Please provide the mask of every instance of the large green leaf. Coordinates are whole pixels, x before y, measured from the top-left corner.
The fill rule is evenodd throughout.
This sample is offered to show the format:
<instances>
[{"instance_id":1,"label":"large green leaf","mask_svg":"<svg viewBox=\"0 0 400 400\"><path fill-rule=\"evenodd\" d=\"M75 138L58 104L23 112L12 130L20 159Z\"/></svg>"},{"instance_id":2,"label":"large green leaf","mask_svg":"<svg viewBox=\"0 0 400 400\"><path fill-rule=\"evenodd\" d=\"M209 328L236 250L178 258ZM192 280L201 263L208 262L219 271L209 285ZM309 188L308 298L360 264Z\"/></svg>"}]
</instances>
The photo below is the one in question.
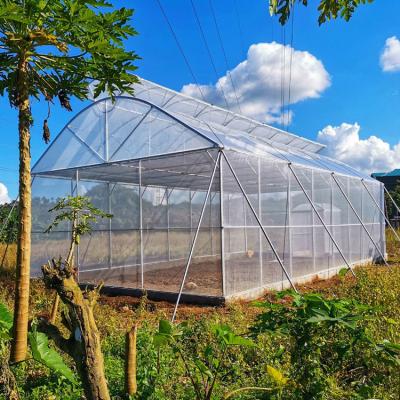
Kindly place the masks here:
<instances>
[{"instance_id":1,"label":"large green leaf","mask_svg":"<svg viewBox=\"0 0 400 400\"><path fill-rule=\"evenodd\" d=\"M29 341L31 348L32 353L34 360L38 361L53 371L60 374L73 383L77 383L74 374L70 368L66 365L63 359L59 353L53 349L49 347L48 343L48 339L46 335L42 332L38 332L34 329L33 331L29 333Z\"/></svg>"},{"instance_id":2,"label":"large green leaf","mask_svg":"<svg viewBox=\"0 0 400 400\"><path fill-rule=\"evenodd\" d=\"M213 332L217 337L219 339L229 346L235 346L233 345L242 346L254 346L254 342L252 340L236 335L228 325L220 324L221 325L216 325L212 328Z\"/></svg>"},{"instance_id":3,"label":"large green leaf","mask_svg":"<svg viewBox=\"0 0 400 400\"><path fill-rule=\"evenodd\" d=\"M0 303L0 326L5 329L11 329L13 324L13 317L11 313L8 309L4 304Z\"/></svg>"},{"instance_id":4,"label":"large green leaf","mask_svg":"<svg viewBox=\"0 0 400 400\"><path fill-rule=\"evenodd\" d=\"M10 331L13 325L13 316L11 313L4 304L0 303L0 337L6 339L7 339L11 338Z\"/></svg>"}]
</instances>

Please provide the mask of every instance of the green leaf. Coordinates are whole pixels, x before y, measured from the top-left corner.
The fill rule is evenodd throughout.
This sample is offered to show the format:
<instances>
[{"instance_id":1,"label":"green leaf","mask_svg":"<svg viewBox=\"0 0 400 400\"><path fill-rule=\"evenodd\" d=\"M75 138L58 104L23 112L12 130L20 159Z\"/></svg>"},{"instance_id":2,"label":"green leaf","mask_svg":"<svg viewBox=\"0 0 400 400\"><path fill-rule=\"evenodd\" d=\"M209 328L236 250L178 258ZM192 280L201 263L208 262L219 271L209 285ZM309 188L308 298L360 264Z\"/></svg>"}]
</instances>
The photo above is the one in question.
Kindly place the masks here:
<instances>
[{"instance_id":1,"label":"green leaf","mask_svg":"<svg viewBox=\"0 0 400 400\"><path fill-rule=\"evenodd\" d=\"M162 319L159 322L159 333L163 334L167 334L171 335L173 331L173 327L170 321Z\"/></svg>"},{"instance_id":2,"label":"green leaf","mask_svg":"<svg viewBox=\"0 0 400 400\"><path fill-rule=\"evenodd\" d=\"M13 324L13 316L11 313L4 304L0 303L0 328L5 330L9 330L12 328Z\"/></svg>"},{"instance_id":3,"label":"green leaf","mask_svg":"<svg viewBox=\"0 0 400 400\"><path fill-rule=\"evenodd\" d=\"M74 374L70 368L66 365L63 359L59 353L53 349L49 347L48 343L48 339L46 335L41 332L37 332L35 328L33 331L29 333L29 341L31 348L33 358L53 371L62 375L72 383L77 384Z\"/></svg>"},{"instance_id":4,"label":"green leaf","mask_svg":"<svg viewBox=\"0 0 400 400\"><path fill-rule=\"evenodd\" d=\"M250 347L255 345L253 341L235 334L228 325L216 325L212 327L212 332L216 335L218 339L225 343L226 345L231 346L237 345L238 346L246 346Z\"/></svg>"}]
</instances>

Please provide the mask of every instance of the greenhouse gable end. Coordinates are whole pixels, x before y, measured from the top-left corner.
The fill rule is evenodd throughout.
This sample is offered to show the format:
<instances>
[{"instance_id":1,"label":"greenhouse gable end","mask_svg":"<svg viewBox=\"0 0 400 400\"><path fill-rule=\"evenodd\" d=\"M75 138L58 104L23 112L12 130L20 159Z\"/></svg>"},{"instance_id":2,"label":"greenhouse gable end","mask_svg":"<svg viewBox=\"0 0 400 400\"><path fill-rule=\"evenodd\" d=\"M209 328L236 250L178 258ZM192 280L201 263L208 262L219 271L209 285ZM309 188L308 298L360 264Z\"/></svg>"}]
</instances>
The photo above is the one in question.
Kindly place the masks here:
<instances>
[{"instance_id":1,"label":"greenhouse gable end","mask_svg":"<svg viewBox=\"0 0 400 400\"><path fill-rule=\"evenodd\" d=\"M113 103L108 97L101 98L79 113L67 124L33 168L32 201L33 206L32 251L32 274L37 277L40 273L40 266L50 258L66 254L70 237L69 225L59 225L52 233L43 233L55 216L48 212L58 199L67 195L84 195L90 197L95 206L113 214L113 218L97 221L90 236L82 238L75 258L80 282L94 284L104 281L107 287L139 293L144 290L156 297L174 299L178 293L190 300L208 301L257 297L268 288L282 288L312 279L316 276L327 277L336 273L339 269L381 258L385 255L384 218L382 214L384 198L382 184L342 163L321 155L322 145L178 93L142 79L135 87L135 96L119 95Z\"/></svg>"}]
</instances>

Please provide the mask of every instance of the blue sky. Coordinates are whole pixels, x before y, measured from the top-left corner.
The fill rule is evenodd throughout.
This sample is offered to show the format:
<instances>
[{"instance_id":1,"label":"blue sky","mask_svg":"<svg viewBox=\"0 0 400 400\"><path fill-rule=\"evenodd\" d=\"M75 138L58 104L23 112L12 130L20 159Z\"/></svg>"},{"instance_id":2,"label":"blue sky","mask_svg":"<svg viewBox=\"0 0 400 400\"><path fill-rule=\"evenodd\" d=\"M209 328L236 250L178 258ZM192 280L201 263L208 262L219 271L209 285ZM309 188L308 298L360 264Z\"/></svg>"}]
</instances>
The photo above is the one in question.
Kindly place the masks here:
<instances>
[{"instance_id":1,"label":"blue sky","mask_svg":"<svg viewBox=\"0 0 400 400\"><path fill-rule=\"evenodd\" d=\"M292 61L292 69L299 68L306 54L316 66L315 74L326 74L317 82L313 95L303 94L313 77L308 75L291 82L293 92L299 87L298 100L289 106L293 116L288 130L311 139L318 139L327 144L329 154L368 172L375 169L392 169L400 160L400 148L395 147L399 141L400 125L400 58L398 68L394 65L393 71L384 71L380 59L388 38L396 37L400 40L400 2L395 0L384 0L360 7L349 23L340 20L329 22L319 28L314 6L306 8L298 6L295 11L293 38L293 52L298 55L299 66ZM139 68L137 72L140 76L179 91L186 84L193 83L193 79L170 32L156 0L113 2L119 6L132 7L136 9L132 24L140 34L126 42L127 47L136 51L142 58L137 64ZM263 43L268 44L258 48L263 52L265 67L270 61L271 42L282 42L282 29L276 20L269 16L266 0L236 0L237 11L233 0L213 0L214 7L230 70L234 70L237 65L248 58L247 52L252 45ZM212 91L216 78L202 40L189 0L160 0L169 18L194 72L197 82ZM17 195L18 144L16 111L11 109L6 98L0 100L0 122L2 129L0 140L0 182L7 187L10 199ZM226 74L226 65L218 38L208 1L194 0L220 78ZM47 113L47 105L34 103L32 108L35 122L32 132L32 163L36 161L46 147L41 138L42 123ZM53 137L57 134L73 115L85 106L85 102L72 101L73 114L54 106L49 123ZM397 62L397 42L393 38L390 56ZM270 108L262 117L280 114L279 104L273 111L269 103ZM290 23L285 30L286 44L290 45L291 29ZM286 67L288 72L291 50L288 46L285 52ZM266 90L260 94L262 101L272 95L266 84ZM272 73L257 77L266 81L274 74L271 68ZM286 74L286 100L287 96L288 79ZM314 74L312 67L309 74Z\"/></svg>"}]
</instances>

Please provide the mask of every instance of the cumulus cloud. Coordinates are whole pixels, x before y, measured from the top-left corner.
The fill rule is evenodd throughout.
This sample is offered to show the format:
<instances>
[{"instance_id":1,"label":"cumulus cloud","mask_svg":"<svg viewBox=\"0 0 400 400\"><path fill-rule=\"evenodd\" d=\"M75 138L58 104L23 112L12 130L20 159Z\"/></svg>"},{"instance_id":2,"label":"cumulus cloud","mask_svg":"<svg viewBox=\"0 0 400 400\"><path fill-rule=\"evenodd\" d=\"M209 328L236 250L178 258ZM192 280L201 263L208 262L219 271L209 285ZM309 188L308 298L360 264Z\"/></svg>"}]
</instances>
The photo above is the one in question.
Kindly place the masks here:
<instances>
[{"instance_id":1,"label":"cumulus cloud","mask_svg":"<svg viewBox=\"0 0 400 400\"><path fill-rule=\"evenodd\" d=\"M282 65L283 49L285 49L285 93L286 103L288 98L289 66L289 61L292 57L290 103L293 104L309 98L318 98L321 94L330 84L330 77L322 62L309 52L296 50L290 47L273 42L255 44L251 45L247 54L247 59L239 64L228 73L218 79L215 84L198 86L192 83L183 86L181 91L188 95L201 98L200 89L207 102L225 107L224 94L232 110L267 123L278 122L282 119L281 98L282 76ZM239 99L240 109L236 104L236 95ZM285 114L285 122L289 116Z\"/></svg>"},{"instance_id":2,"label":"cumulus cloud","mask_svg":"<svg viewBox=\"0 0 400 400\"><path fill-rule=\"evenodd\" d=\"M2 183L0 181L0 204L9 203L10 201L9 195L8 194L8 190L6 186Z\"/></svg>"},{"instance_id":3,"label":"cumulus cloud","mask_svg":"<svg viewBox=\"0 0 400 400\"><path fill-rule=\"evenodd\" d=\"M380 58L380 64L384 72L391 72L400 71L400 40L396 36L392 36L386 40L384 48Z\"/></svg>"},{"instance_id":4,"label":"cumulus cloud","mask_svg":"<svg viewBox=\"0 0 400 400\"><path fill-rule=\"evenodd\" d=\"M372 172L387 172L399 167L400 163L400 143L393 146L376 136L371 136L365 139L360 139L360 126L357 122L353 124L343 123L339 126L333 126L329 125L322 129L318 134L318 141L327 145L325 152L330 157L340 160L362 172L369 174Z\"/></svg>"}]
</instances>

